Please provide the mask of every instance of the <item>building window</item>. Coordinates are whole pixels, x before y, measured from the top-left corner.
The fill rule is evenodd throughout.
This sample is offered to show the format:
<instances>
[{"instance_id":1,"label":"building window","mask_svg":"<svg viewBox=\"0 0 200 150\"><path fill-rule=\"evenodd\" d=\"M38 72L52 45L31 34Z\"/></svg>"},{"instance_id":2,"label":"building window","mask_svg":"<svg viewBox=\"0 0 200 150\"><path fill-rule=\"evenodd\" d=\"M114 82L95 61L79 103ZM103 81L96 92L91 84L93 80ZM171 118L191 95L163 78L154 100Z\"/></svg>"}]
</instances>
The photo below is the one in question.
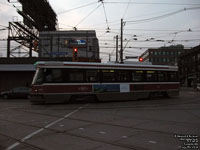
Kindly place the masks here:
<instances>
[{"instance_id":1,"label":"building window","mask_svg":"<svg viewBox=\"0 0 200 150\"><path fill-rule=\"evenodd\" d=\"M192 61L195 61L195 56L192 56Z\"/></svg>"},{"instance_id":2,"label":"building window","mask_svg":"<svg viewBox=\"0 0 200 150\"><path fill-rule=\"evenodd\" d=\"M163 58L163 62L166 62L166 58Z\"/></svg>"},{"instance_id":3,"label":"building window","mask_svg":"<svg viewBox=\"0 0 200 150\"><path fill-rule=\"evenodd\" d=\"M171 61L168 59L170 58L165 59L167 60L167 62Z\"/></svg>"}]
</instances>

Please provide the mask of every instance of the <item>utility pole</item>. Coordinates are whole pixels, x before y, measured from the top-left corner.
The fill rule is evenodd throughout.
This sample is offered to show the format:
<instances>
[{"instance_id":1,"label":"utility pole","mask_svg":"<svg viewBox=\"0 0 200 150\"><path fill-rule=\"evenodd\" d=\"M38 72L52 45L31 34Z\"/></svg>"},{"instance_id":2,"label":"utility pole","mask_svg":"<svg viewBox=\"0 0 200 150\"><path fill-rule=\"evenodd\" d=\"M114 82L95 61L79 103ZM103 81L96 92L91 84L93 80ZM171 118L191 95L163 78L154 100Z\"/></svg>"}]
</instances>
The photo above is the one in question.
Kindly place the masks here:
<instances>
[{"instance_id":1,"label":"utility pole","mask_svg":"<svg viewBox=\"0 0 200 150\"><path fill-rule=\"evenodd\" d=\"M10 37L10 32L11 28L10 23L9 21L8 35L7 44L7 58L10 58L10 40L11 42Z\"/></svg>"},{"instance_id":2,"label":"utility pole","mask_svg":"<svg viewBox=\"0 0 200 150\"><path fill-rule=\"evenodd\" d=\"M121 44L120 57L120 63L123 63L123 19L121 19Z\"/></svg>"},{"instance_id":3,"label":"utility pole","mask_svg":"<svg viewBox=\"0 0 200 150\"><path fill-rule=\"evenodd\" d=\"M118 63L118 35L116 35L116 63Z\"/></svg>"},{"instance_id":4,"label":"utility pole","mask_svg":"<svg viewBox=\"0 0 200 150\"><path fill-rule=\"evenodd\" d=\"M109 63L111 60L111 54L109 54Z\"/></svg>"}]
</instances>

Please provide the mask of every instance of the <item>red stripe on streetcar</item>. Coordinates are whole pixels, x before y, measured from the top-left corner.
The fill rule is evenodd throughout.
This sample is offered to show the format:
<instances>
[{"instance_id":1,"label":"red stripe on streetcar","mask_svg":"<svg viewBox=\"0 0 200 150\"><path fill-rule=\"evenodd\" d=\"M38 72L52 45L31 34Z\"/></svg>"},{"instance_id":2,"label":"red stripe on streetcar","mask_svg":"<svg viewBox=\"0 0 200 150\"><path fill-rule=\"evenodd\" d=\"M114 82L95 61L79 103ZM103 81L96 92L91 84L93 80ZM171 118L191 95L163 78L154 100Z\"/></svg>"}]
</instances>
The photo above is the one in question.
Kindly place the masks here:
<instances>
[{"instance_id":1,"label":"red stripe on streetcar","mask_svg":"<svg viewBox=\"0 0 200 150\"><path fill-rule=\"evenodd\" d=\"M92 85L46 85L42 86L33 86L32 91L34 93L59 93L57 94L62 93L87 93L92 92Z\"/></svg>"}]
</instances>

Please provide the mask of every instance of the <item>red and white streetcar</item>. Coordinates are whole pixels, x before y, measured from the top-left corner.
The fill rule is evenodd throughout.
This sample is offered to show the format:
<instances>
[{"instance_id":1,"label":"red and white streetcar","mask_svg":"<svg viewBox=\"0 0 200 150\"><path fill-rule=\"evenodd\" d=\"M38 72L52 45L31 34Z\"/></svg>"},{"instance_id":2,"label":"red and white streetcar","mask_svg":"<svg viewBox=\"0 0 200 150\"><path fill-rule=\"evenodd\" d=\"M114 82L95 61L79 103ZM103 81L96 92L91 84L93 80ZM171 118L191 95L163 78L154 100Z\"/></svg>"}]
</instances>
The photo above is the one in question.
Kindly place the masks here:
<instances>
[{"instance_id":1,"label":"red and white streetcar","mask_svg":"<svg viewBox=\"0 0 200 150\"><path fill-rule=\"evenodd\" d=\"M161 94L164 96L179 96L179 90L178 71L177 67L169 66L149 65L139 64L114 64L92 63L68 62L36 62L36 72L32 84L32 94L31 103L63 103L68 102L76 98L89 97L95 100L104 101L130 100L134 100L142 98L147 98L153 95Z\"/></svg>"}]
</instances>

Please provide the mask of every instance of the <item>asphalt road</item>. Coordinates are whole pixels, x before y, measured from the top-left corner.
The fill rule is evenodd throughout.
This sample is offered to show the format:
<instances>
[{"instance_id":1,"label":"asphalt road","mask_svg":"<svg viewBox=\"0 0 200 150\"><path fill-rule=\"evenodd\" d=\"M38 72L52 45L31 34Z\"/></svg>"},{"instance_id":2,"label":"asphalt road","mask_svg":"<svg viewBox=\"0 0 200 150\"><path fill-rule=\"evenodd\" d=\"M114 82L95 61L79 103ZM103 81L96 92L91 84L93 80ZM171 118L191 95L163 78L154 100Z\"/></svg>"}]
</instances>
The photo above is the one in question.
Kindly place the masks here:
<instances>
[{"instance_id":1,"label":"asphalt road","mask_svg":"<svg viewBox=\"0 0 200 150\"><path fill-rule=\"evenodd\" d=\"M200 92L197 92L189 90L182 90L180 96L176 98L158 98L151 100L143 100L119 102L93 103L85 103L67 104L63 105L59 104L55 105L31 105L28 100L4 100L0 99L0 150L4 149L11 150L127 150L131 149L138 150L166 150L189 149L200 149Z\"/></svg>"}]
</instances>

